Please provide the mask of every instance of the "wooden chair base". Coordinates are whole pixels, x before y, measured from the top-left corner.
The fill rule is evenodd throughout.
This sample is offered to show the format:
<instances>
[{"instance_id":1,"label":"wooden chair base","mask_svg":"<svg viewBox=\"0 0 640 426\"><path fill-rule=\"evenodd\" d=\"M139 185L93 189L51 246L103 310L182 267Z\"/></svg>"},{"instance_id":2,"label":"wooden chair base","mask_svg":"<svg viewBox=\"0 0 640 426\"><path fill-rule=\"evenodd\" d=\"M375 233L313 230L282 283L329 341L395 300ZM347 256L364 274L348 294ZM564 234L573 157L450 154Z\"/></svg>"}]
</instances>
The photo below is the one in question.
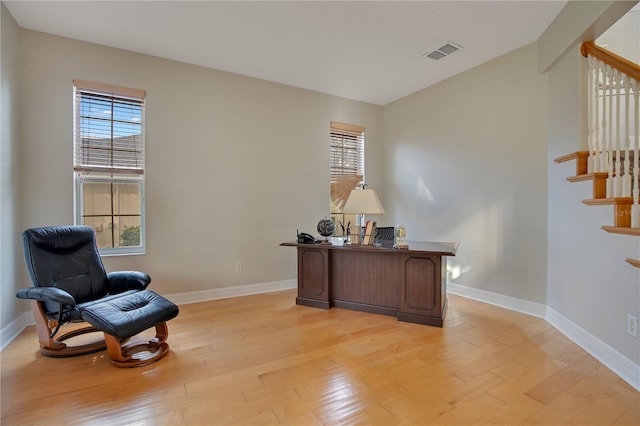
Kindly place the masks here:
<instances>
[{"instance_id":1,"label":"wooden chair base","mask_svg":"<svg viewBox=\"0 0 640 426\"><path fill-rule=\"evenodd\" d=\"M101 335L96 341L80 345L72 346L64 342L68 339L90 333L95 333L99 332L96 328L86 323L78 328L75 328L56 337L52 337L52 331L58 327L57 321L48 319L44 312L42 303L31 299L31 306L34 317L41 352L44 356L56 358L72 357L84 355L102 351L107 348L106 343Z\"/></svg>"},{"instance_id":2,"label":"wooden chair base","mask_svg":"<svg viewBox=\"0 0 640 426\"><path fill-rule=\"evenodd\" d=\"M81 345L73 346L67 345L64 341L84 334L100 332L92 326L86 326L62 334L55 339L48 339L47 343L40 342L41 348L41 352L44 356L56 358L72 357L90 354L102 351L107 348L106 342L101 338L97 341Z\"/></svg>"},{"instance_id":3,"label":"wooden chair base","mask_svg":"<svg viewBox=\"0 0 640 426\"><path fill-rule=\"evenodd\" d=\"M168 328L166 322L155 325L156 333L155 337L146 342L135 341L127 344L122 344L121 340L114 336L104 333L106 343L109 356L114 366L127 368L143 366L158 361L169 353L169 346L166 342L168 335Z\"/></svg>"}]
</instances>

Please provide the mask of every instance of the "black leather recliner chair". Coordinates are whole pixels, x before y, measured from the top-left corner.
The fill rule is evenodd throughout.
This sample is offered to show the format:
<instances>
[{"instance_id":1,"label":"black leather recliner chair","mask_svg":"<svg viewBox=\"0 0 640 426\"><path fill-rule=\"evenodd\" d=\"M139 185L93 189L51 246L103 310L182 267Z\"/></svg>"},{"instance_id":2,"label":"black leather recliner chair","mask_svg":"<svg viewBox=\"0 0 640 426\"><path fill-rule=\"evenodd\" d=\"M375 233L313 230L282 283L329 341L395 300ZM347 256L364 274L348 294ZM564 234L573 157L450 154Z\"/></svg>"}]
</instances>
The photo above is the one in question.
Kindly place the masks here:
<instances>
[{"instance_id":1,"label":"black leather recliner chair","mask_svg":"<svg viewBox=\"0 0 640 426\"><path fill-rule=\"evenodd\" d=\"M134 271L105 272L96 244L94 229L86 226L58 226L27 229L22 233L24 254L27 268L35 287L20 289L17 293L18 298L31 300L42 354L52 357L62 357L82 355L107 349L113 364L120 367L132 367L144 365L157 361L168 353L169 347L166 342L168 335L167 321L177 316L179 311L176 305L146 288L152 279L145 273ZM75 346L66 345L65 340L95 331L102 331L105 337L99 341ZM152 327L156 329L156 336L148 341L125 343L132 337ZM85 322L91 324L59 334L63 325L76 322Z\"/></svg>"}]
</instances>

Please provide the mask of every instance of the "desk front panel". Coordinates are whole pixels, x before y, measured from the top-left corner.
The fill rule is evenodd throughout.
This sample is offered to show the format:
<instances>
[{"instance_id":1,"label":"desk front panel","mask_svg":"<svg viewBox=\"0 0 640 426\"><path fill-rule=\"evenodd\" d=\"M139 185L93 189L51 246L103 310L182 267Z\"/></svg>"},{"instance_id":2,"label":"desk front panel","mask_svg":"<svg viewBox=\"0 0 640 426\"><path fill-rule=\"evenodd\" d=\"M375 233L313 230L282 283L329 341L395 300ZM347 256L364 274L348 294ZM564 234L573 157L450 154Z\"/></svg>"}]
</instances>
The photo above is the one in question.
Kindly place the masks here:
<instances>
[{"instance_id":1,"label":"desk front panel","mask_svg":"<svg viewBox=\"0 0 640 426\"><path fill-rule=\"evenodd\" d=\"M395 253L386 253L370 251L331 250L331 268L330 287L331 298L335 306L393 315L397 312L400 301L400 287L402 274L400 257Z\"/></svg>"},{"instance_id":2,"label":"desk front panel","mask_svg":"<svg viewBox=\"0 0 640 426\"><path fill-rule=\"evenodd\" d=\"M441 326L446 308L446 258L439 256L430 256L426 255L416 256L408 255L403 257L403 280L400 290L400 301L398 318L403 320Z\"/></svg>"},{"instance_id":3,"label":"desk front panel","mask_svg":"<svg viewBox=\"0 0 640 426\"><path fill-rule=\"evenodd\" d=\"M298 292L297 303L303 305L328 309L330 308L330 293L329 289L330 267L330 256L329 251L317 245L298 249Z\"/></svg>"}]
</instances>

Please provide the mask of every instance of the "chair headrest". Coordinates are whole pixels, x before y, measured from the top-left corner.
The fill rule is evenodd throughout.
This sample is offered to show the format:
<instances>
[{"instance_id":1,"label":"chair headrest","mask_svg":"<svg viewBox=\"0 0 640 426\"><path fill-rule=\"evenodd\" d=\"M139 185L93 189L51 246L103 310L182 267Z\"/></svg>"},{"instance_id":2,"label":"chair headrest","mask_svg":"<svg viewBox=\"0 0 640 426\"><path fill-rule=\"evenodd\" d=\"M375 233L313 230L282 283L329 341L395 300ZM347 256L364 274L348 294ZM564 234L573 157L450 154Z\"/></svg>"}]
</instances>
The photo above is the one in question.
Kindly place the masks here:
<instances>
[{"instance_id":1,"label":"chair headrest","mask_svg":"<svg viewBox=\"0 0 640 426\"><path fill-rule=\"evenodd\" d=\"M37 246L45 250L58 253L63 253L76 250L78 248L93 242L95 233L92 227L79 225L77 226L59 226L32 228L28 229L23 232L23 238L28 240Z\"/></svg>"}]
</instances>

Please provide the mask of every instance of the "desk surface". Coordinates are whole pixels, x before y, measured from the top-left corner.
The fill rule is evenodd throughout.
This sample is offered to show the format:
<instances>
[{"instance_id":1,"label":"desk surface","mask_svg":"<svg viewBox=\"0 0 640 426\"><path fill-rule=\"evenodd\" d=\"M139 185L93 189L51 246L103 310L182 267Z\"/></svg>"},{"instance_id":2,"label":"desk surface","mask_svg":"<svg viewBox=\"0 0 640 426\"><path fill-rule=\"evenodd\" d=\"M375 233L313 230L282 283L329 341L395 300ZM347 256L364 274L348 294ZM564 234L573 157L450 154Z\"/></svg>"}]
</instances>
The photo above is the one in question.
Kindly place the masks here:
<instances>
[{"instance_id":1,"label":"desk surface","mask_svg":"<svg viewBox=\"0 0 640 426\"><path fill-rule=\"evenodd\" d=\"M381 253L406 253L407 251L416 253L437 254L447 256L455 256L458 248L458 243L436 242L408 241L409 249L404 249L386 248L373 245L365 245L349 244L341 246L336 246L329 244L322 243L316 244L304 244L293 241L279 244L282 246L305 247L311 248L314 247L326 249L337 250L364 251L373 251Z\"/></svg>"}]
</instances>

